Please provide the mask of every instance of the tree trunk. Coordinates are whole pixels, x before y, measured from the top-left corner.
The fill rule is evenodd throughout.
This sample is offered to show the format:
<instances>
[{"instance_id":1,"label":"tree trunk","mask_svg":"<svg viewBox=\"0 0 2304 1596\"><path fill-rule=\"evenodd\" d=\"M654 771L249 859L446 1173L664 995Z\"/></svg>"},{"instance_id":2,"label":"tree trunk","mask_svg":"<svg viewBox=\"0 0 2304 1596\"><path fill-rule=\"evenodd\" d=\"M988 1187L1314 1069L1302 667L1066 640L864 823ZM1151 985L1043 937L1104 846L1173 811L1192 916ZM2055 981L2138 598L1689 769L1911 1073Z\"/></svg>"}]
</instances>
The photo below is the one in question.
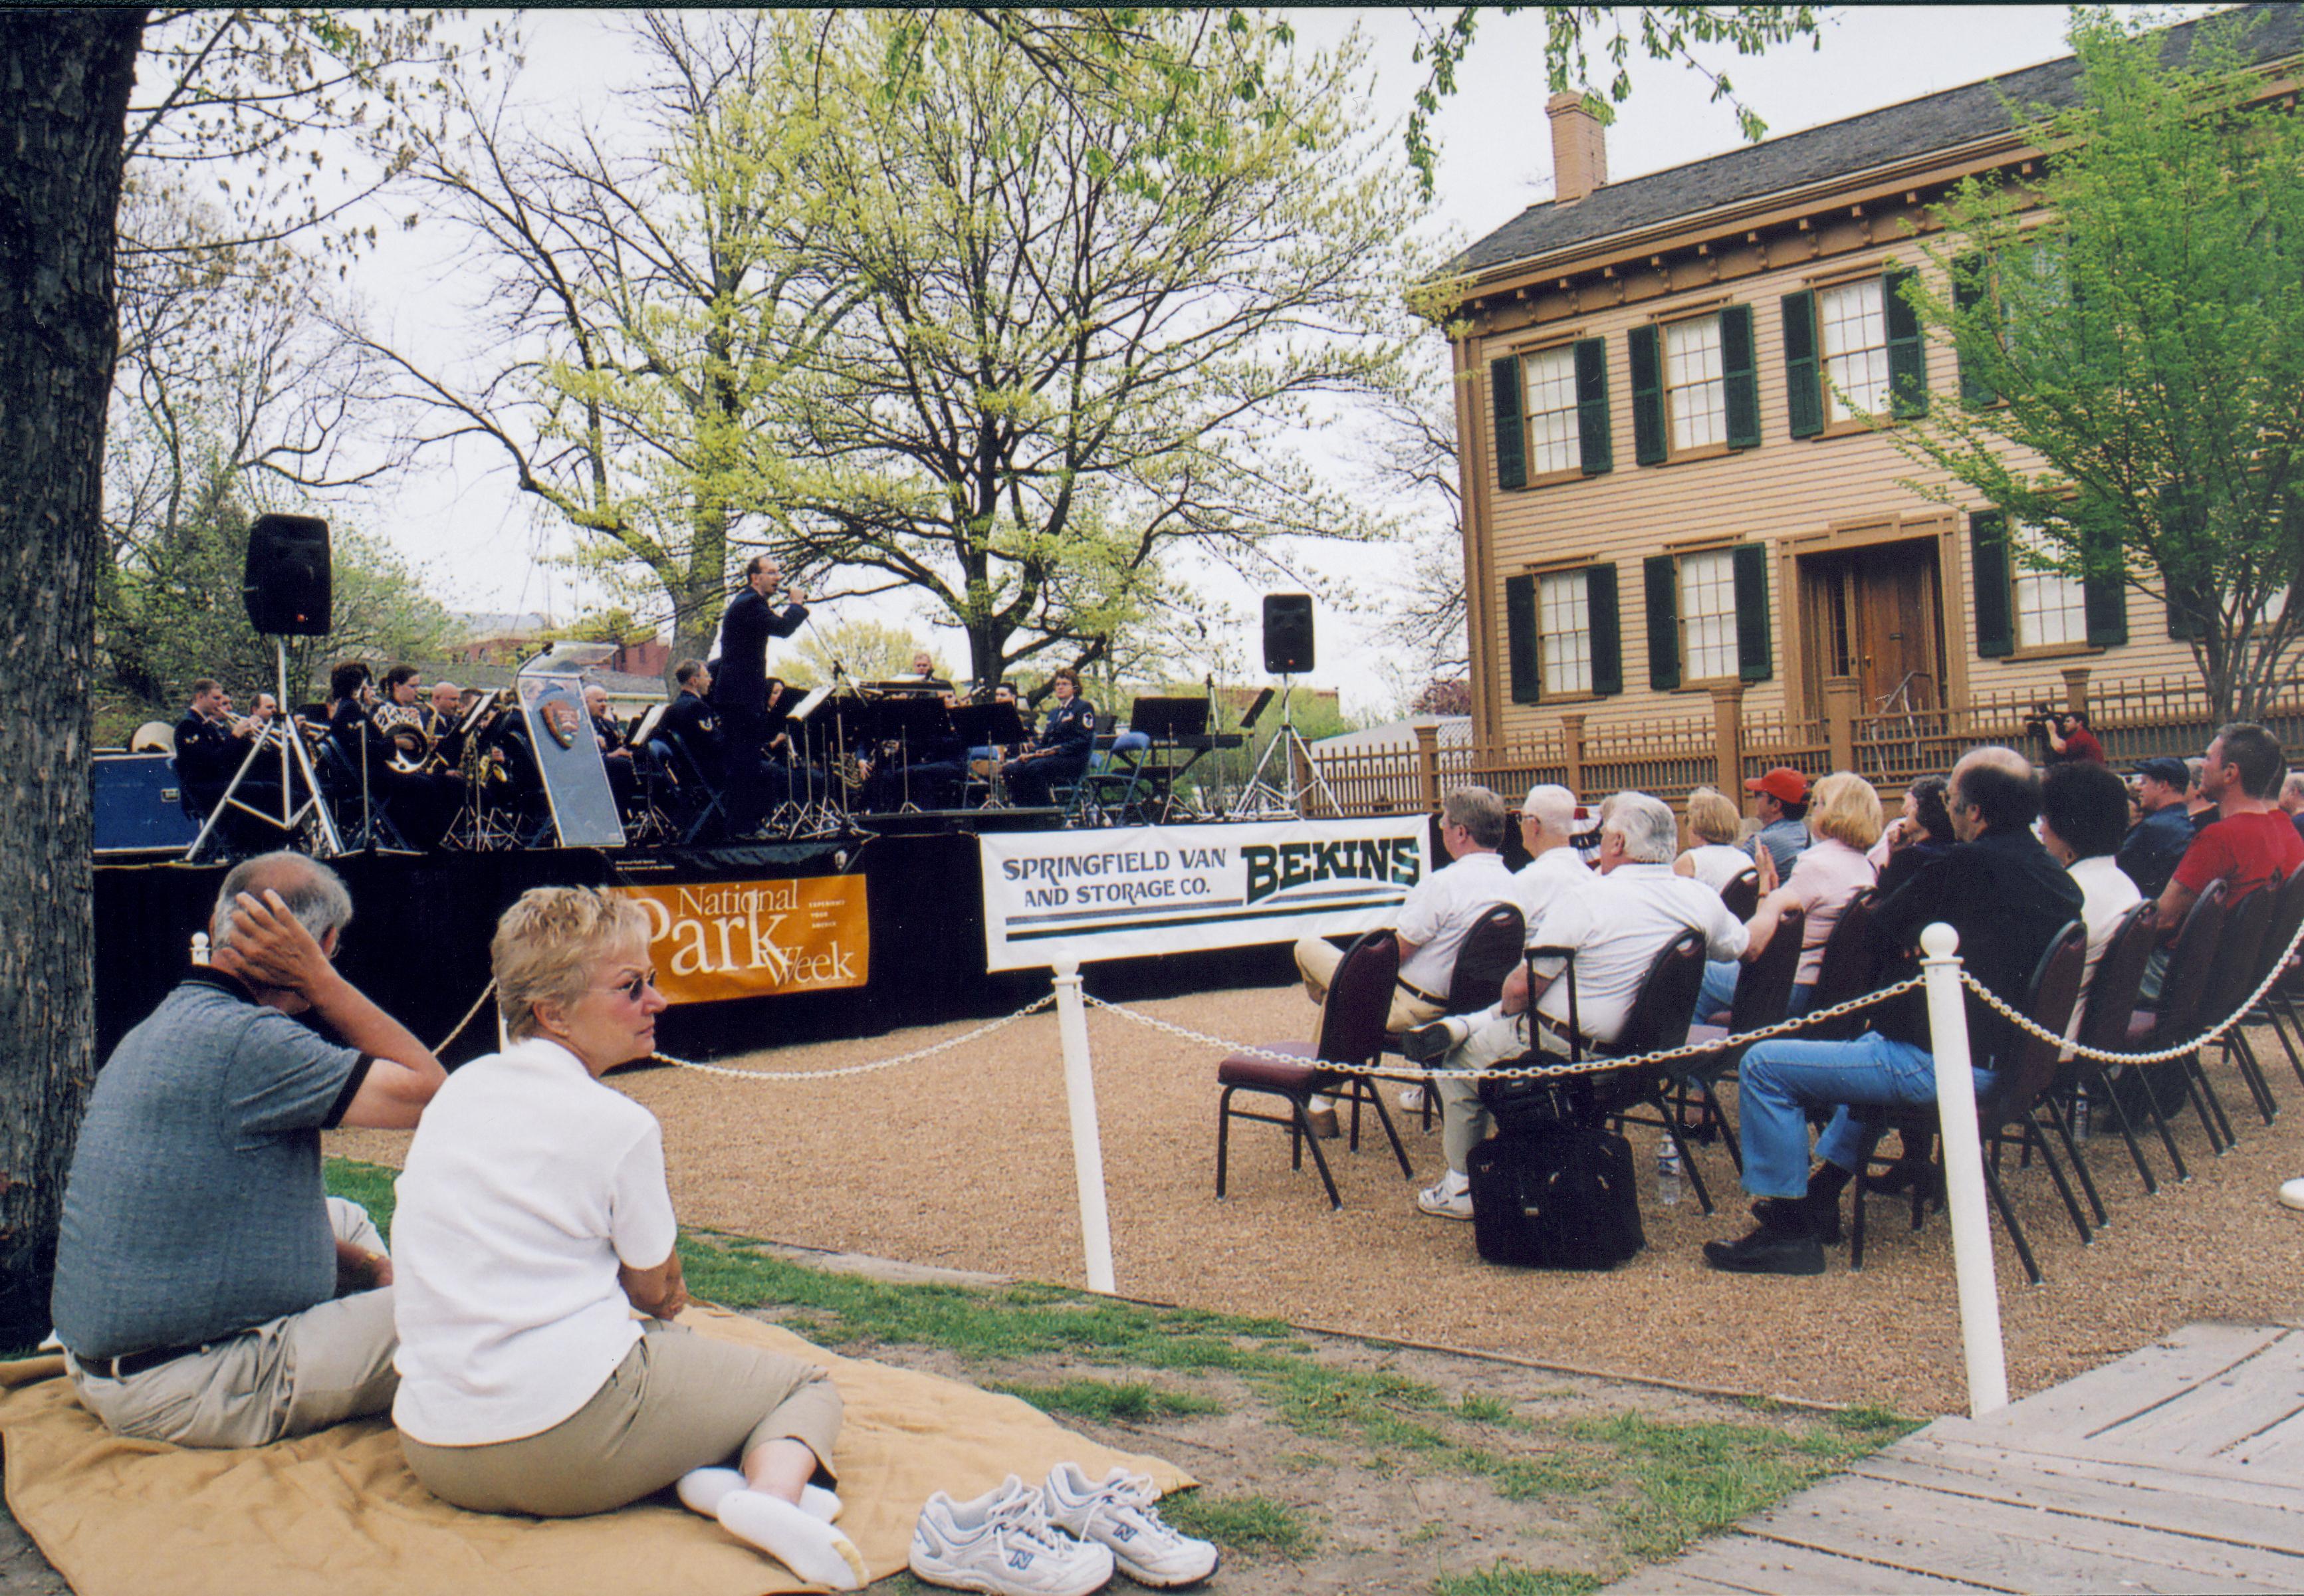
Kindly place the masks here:
<instances>
[{"instance_id":1,"label":"tree trunk","mask_svg":"<svg viewBox=\"0 0 2304 1596\"><path fill-rule=\"evenodd\" d=\"M115 352L114 225L122 182L125 115L146 12L128 9L0 13L0 613L10 617L0 653L0 717L13 747L0 768L0 1346L23 1346L45 1336L63 1185L94 1070L89 752L94 592L106 547L100 516L106 417Z\"/></svg>"}]
</instances>

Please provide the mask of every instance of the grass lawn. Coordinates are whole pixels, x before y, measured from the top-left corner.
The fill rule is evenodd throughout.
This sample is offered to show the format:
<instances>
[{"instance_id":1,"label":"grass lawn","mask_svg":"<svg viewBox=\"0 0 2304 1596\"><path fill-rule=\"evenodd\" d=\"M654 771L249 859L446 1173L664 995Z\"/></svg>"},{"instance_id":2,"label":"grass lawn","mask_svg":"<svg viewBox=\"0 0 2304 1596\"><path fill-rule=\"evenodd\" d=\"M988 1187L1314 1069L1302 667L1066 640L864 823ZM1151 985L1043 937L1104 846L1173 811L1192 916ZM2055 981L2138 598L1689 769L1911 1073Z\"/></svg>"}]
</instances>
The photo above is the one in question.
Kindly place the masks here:
<instances>
[{"instance_id":1,"label":"grass lawn","mask_svg":"<svg viewBox=\"0 0 2304 1596\"><path fill-rule=\"evenodd\" d=\"M1768 1505L1910 1431L1917 1422L1876 1408L1834 1412L1695 1397L1549 1375L1475 1359L1430 1355L1301 1333L1283 1321L1154 1307L1030 1283L988 1288L894 1284L812 1269L765 1252L743 1238L684 1231L680 1250L693 1297L758 1313L840 1353L936 1370L1018 1396L1105 1441L1174 1456L1209 1483L1163 1504L1169 1520L1224 1547L1227 1591L1353 1588L1427 1589L1436 1596L1554 1596L1588 1591ZM329 1188L362 1202L388 1230L393 1171L332 1159Z\"/></svg>"}]
</instances>

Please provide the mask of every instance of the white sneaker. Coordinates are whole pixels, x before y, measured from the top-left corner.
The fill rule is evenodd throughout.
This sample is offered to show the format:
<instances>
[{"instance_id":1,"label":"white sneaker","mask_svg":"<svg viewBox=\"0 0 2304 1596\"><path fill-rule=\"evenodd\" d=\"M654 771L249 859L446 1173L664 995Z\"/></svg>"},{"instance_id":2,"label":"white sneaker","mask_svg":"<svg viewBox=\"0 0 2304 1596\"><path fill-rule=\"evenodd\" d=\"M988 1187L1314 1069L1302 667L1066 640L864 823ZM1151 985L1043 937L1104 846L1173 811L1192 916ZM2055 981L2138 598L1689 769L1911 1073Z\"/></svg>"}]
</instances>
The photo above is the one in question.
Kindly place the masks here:
<instances>
[{"instance_id":1,"label":"white sneaker","mask_svg":"<svg viewBox=\"0 0 2304 1596\"><path fill-rule=\"evenodd\" d=\"M928 1583L995 1596L1087 1596L1110 1582L1114 1566L1112 1554L1101 1544L1085 1544L1049 1524L1043 1496L1012 1474L998 1490L962 1504L940 1490L929 1498L917 1522L908 1559L911 1573Z\"/></svg>"},{"instance_id":2,"label":"white sneaker","mask_svg":"<svg viewBox=\"0 0 2304 1596\"><path fill-rule=\"evenodd\" d=\"M1452 1176L1444 1176L1434 1185L1420 1192L1418 1196L1418 1206L1422 1212L1429 1216L1467 1221L1474 1217L1468 1184L1456 1185Z\"/></svg>"},{"instance_id":3,"label":"white sneaker","mask_svg":"<svg viewBox=\"0 0 2304 1596\"><path fill-rule=\"evenodd\" d=\"M1156 1507L1157 1495L1149 1478L1116 1466L1099 1482L1091 1482L1077 1464L1066 1462L1051 1470L1045 1489L1046 1507L1052 1523L1082 1541L1107 1548L1120 1571L1137 1583L1159 1589L1186 1585L1206 1579L1217 1567L1218 1549L1208 1541L1187 1536L1164 1524Z\"/></svg>"},{"instance_id":4,"label":"white sneaker","mask_svg":"<svg viewBox=\"0 0 2304 1596\"><path fill-rule=\"evenodd\" d=\"M2283 1183L2278 1190L2277 1199L2283 1205L2294 1210L2304 1210L2304 1177Z\"/></svg>"},{"instance_id":5,"label":"white sneaker","mask_svg":"<svg viewBox=\"0 0 2304 1596\"><path fill-rule=\"evenodd\" d=\"M1408 1112L1419 1112L1425 1105L1425 1089L1420 1086L1409 1086L1401 1091L1397 1099L1400 1108Z\"/></svg>"}]
</instances>

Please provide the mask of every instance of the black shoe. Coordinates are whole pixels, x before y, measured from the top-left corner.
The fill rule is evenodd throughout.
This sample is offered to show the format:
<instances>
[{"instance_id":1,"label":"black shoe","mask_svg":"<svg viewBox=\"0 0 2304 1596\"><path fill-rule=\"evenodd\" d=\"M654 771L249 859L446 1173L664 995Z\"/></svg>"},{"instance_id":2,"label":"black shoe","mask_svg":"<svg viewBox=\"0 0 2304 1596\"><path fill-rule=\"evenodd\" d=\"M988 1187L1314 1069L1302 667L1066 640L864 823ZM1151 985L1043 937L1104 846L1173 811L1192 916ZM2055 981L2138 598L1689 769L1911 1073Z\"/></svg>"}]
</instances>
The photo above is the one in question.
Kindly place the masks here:
<instances>
[{"instance_id":1,"label":"black shoe","mask_svg":"<svg viewBox=\"0 0 2304 1596\"><path fill-rule=\"evenodd\" d=\"M1751 1204L1751 1215L1765 1227L1788 1234L1811 1235L1822 1244L1837 1244L1842 1239L1842 1225L1837 1199L1824 1201L1813 1196L1800 1199L1763 1198Z\"/></svg>"},{"instance_id":2,"label":"black shoe","mask_svg":"<svg viewBox=\"0 0 2304 1596\"><path fill-rule=\"evenodd\" d=\"M1868 1174L1860 1177L1865 1192L1876 1194L1904 1194L1918 1187L1934 1184L1935 1166L1930 1160L1900 1161L1876 1174Z\"/></svg>"},{"instance_id":3,"label":"black shoe","mask_svg":"<svg viewBox=\"0 0 2304 1596\"><path fill-rule=\"evenodd\" d=\"M1814 1235L1792 1234L1764 1225L1735 1243L1707 1242L1702 1252L1709 1268L1726 1272L1812 1277L1825 1272L1823 1244Z\"/></svg>"},{"instance_id":4,"label":"black shoe","mask_svg":"<svg viewBox=\"0 0 2304 1596\"><path fill-rule=\"evenodd\" d=\"M1469 1027L1461 1018L1440 1019L1411 1029L1402 1034L1402 1052L1409 1061L1423 1064L1437 1063L1464 1040L1469 1033Z\"/></svg>"}]
</instances>

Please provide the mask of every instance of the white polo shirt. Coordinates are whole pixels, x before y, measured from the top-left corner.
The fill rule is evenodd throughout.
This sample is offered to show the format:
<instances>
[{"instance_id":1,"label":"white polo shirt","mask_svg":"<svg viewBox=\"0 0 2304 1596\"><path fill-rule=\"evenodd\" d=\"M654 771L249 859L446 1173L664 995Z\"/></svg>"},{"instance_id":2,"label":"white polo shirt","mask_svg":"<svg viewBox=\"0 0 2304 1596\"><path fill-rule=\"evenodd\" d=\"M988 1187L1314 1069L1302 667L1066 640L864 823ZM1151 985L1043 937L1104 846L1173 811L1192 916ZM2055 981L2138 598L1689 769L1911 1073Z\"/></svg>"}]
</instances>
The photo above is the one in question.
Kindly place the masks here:
<instances>
[{"instance_id":1,"label":"white polo shirt","mask_svg":"<svg viewBox=\"0 0 2304 1596\"><path fill-rule=\"evenodd\" d=\"M1532 933L1551 904L1563 894L1591 882L1597 878L1573 845L1551 847L1512 875L1513 895L1522 911L1525 927Z\"/></svg>"},{"instance_id":2,"label":"white polo shirt","mask_svg":"<svg viewBox=\"0 0 2304 1596\"><path fill-rule=\"evenodd\" d=\"M2081 916L2087 933L2087 951L2081 991L2065 1035L2075 1038L2085 1016L2088 986L2112 936L2127 913L2143 901L2142 893L2109 854L2074 861L2067 871L2083 892Z\"/></svg>"},{"instance_id":3,"label":"white polo shirt","mask_svg":"<svg viewBox=\"0 0 2304 1596\"><path fill-rule=\"evenodd\" d=\"M1626 1024L1640 986L1659 952L1678 934L1693 928L1706 935L1707 959L1722 962L1740 958L1749 941L1745 925L1729 912L1715 891L1691 878L1678 876L1667 863L1626 863L1555 900L1530 940L1530 945L1574 947L1577 1015L1583 1035L1603 1042L1613 1042ZM1536 961L1537 974L1553 978L1537 1000L1537 1012L1565 1025L1569 1018L1568 981L1559 976L1568 962L1556 957Z\"/></svg>"},{"instance_id":4,"label":"white polo shirt","mask_svg":"<svg viewBox=\"0 0 2304 1596\"><path fill-rule=\"evenodd\" d=\"M578 1057L550 1040L530 1038L454 1072L426 1108L398 1179L392 1240L399 1388L393 1412L396 1426L419 1441L437 1446L477 1445L536 1435L573 1414L597 1393L642 1334L617 1278L619 1263L648 1269L669 1257L676 1236L657 1122L645 1108L592 1077Z\"/></svg>"},{"instance_id":5,"label":"white polo shirt","mask_svg":"<svg viewBox=\"0 0 2304 1596\"><path fill-rule=\"evenodd\" d=\"M1445 998L1459 948L1466 934L1486 911L1496 904L1515 902L1514 878L1496 851L1483 851L1464 854L1420 882L1403 899L1395 930L1402 941L1418 945L1418 952L1402 964L1397 974L1401 981L1437 997Z\"/></svg>"}]
</instances>

